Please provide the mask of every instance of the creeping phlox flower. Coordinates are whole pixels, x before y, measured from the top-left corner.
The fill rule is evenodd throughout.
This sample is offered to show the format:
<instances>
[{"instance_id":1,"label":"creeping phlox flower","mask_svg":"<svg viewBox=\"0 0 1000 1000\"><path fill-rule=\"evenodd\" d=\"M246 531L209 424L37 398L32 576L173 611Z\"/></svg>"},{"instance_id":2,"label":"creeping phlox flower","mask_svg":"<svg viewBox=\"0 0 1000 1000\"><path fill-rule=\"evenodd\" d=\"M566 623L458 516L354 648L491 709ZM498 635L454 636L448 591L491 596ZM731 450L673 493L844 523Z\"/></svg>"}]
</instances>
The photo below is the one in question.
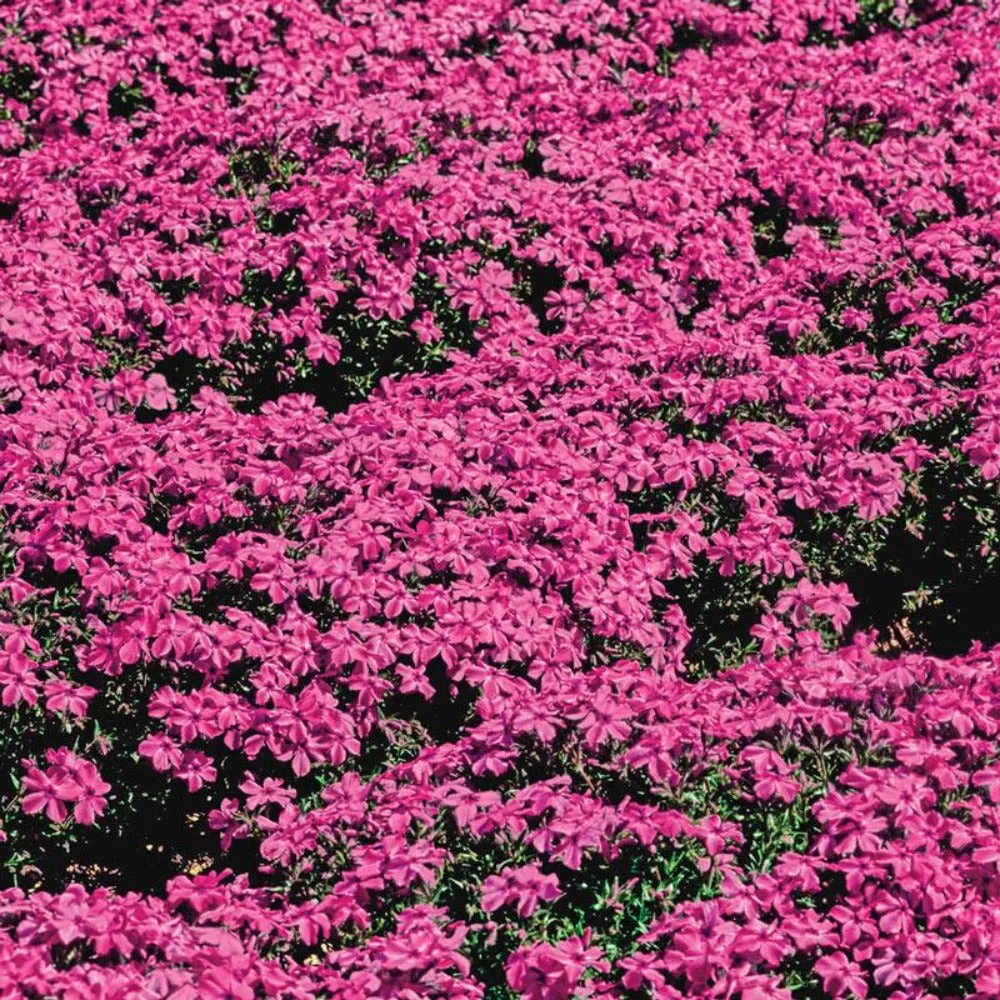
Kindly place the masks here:
<instances>
[{"instance_id":1,"label":"creeping phlox flower","mask_svg":"<svg viewBox=\"0 0 1000 1000\"><path fill-rule=\"evenodd\" d=\"M590 945L590 935L588 931L581 937L569 938L555 944L541 943L519 949L511 955L506 968L506 982L525 1000L567 1000L571 997L583 997L595 995L595 987L584 984L583 976L590 971L610 972L610 963L603 959L601 949Z\"/></svg>"},{"instance_id":2,"label":"creeping phlox flower","mask_svg":"<svg viewBox=\"0 0 1000 1000\"><path fill-rule=\"evenodd\" d=\"M777 752L758 746L745 748L738 756L738 761L750 769L754 794L762 800L777 798L787 803L793 802L801 789L801 784L791 777L792 769Z\"/></svg>"},{"instance_id":3,"label":"creeping phlox flower","mask_svg":"<svg viewBox=\"0 0 1000 1000\"><path fill-rule=\"evenodd\" d=\"M523 918L531 916L541 902L551 902L560 897L559 880L555 874L544 875L538 865L527 865L522 867L507 869L500 873L486 878L482 888L482 908L488 914L503 907L516 905L517 913Z\"/></svg>"},{"instance_id":4,"label":"creeping phlox flower","mask_svg":"<svg viewBox=\"0 0 1000 1000\"><path fill-rule=\"evenodd\" d=\"M21 804L23 812L30 815L43 812L52 823L62 823L68 819L67 805L72 805L73 820L84 825L91 825L103 814L107 805L106 795L111 789L111 785L104 781L93 763L77 756L66 748L46 750L45 758L49 766L43 769L30 760L21 760L23 772L22 785L24 793Z\"/></svg>"}]
</instances>

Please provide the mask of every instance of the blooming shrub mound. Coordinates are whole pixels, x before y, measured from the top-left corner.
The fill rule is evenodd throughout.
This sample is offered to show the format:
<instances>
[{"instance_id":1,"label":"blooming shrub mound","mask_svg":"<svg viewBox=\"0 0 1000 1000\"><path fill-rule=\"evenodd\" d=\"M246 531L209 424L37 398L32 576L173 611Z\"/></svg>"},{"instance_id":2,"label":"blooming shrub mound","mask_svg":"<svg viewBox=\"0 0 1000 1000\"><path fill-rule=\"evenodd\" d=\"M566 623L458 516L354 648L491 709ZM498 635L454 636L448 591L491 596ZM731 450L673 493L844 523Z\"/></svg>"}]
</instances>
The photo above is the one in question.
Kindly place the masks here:
<instances>
[{"instance_id":1,"label":"blooming shrub mound","mask_svg":"<svg viewBox=\"0 0 1000 1000\"><path fill-rule=\"evenodd\" d=\"M1000 19L993 5L926 0L476 0L243 0L222 6L183 0L39 0L0 11L0 749L5 767L0 853L0 998L215 1000L338 998L910 998L1000 996L1000 499Z\"/></svg>"}]
</instances>

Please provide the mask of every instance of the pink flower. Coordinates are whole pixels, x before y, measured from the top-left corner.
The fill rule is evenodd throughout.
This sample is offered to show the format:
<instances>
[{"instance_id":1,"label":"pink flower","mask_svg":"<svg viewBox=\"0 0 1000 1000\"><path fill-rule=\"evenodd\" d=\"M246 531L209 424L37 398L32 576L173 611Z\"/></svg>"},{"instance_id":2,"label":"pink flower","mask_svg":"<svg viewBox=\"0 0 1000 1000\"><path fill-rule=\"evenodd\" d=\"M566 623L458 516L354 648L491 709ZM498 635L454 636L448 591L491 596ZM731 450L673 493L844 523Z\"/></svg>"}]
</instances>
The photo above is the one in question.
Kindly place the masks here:
<instances>
[{"instance_id":1,"label":"pink flower","mask_svg":"<svg viewBox=\"0 0 1000 1000\"><path fill-rule=\"evenodd\" d=\"M516 905L519 916L526 919L534 912L540 902L550 902L560 897L559 882L555 874L544 875L536 865L527 865L519 868L508 869L497 875L487 877L483 884L481 897L483 910L487 913L491 913L505 906Z\"/></svg>"},{"instance_id":2,"label":"pink flower","mask_svg":"<svg viewBox=\"0 0 1000 1000\"><path fill-rule=\"evenodd\" d=\"M26 773L21 784L26 793L22 801L22 811L29 815L44 811L52 823L62 823L68 818L66 803L73 801L77 794L77 787L64 771L58 770L51 772L40 770L29 761L21 761Z\"/></svg>"},{"instance_id":3,"label":"pink flower","mask_svg":"<svg viewBox=\"0 0 1000 1000\"><path fill-rule=\"evenodd\" d=\"M794 642L790 630L773 615L765 614L759 624L752 626L749 630L750 634L761 642L761 652L766 656L771 656L778 650L787 650L793 648Z\"/></svg>"},{"instance_id":4,"label":"pink flower","mask_svg":"<svg viewBox=\"0 0 1000 1000\"><path fill-rule=\"evenodd\" d=\"M52 822L61 823L67 819L66 803L74 802L73 815L75 820L84 825L92 825L103 813L107 804L106 794L112 787L102 779L95 765L64 748L47 750L46 758L50 766L44 772L30 761L22 760L22 766L26 772L23 784L26 793L22 802L22 809L27 815L43 811Z\"/></svg>"},{"instance_id":5,"label":"pink flower","mask_svg":"<svg viewBox=\"0 0 1000 1000\"><path fill-rule=\"evenodd\" d=\"M75 685L64 677L56 677L45 682L44 689L47 710L54 712L66 712L80 718L86 716L88 709L89 703L97 693L97 689L87 685Z\"/></svg>"},{"instance_id":6,"label":"pink flower","mask_svg":"<svg viewBox=\"0 0 1000 1000\"><path fill-rule=\"evenodd\" d=\"M617 701L608 692L600 691L584 706L571 715L578 720L588 746L595 747L612 740L626 741L631 733L631 728L629 724L632 714L628 704Z\"/></svg>"},{"instance_id":7,"label":"pink flower","mask_svg":"<svg viewBox=\"0 0 1000 1000\"><path fill-rule=\"evenodd\" d=\"M821 978L824 991L830 996L837 997L847 994L852 994L860 999L868 995L868 986L859 966L851 962L842 951L823 956L815 963L814 970Z\"/></svg>"},{"instance_id":8,"label":"pink flower","mask_svg":"<svg viewBox=\"0 0 1000 1000\"><path fill-rule=\"evenodd\" d=\"M199 791L205 784L215 782L217 775L217 770L209 757L200 751L190 750L184 750L182 755L180 763L173 767L173 776L185 781L190 792Z\"/></svg>"},{"instance_id":9,"label":"pink flower","mask_svg":"<svg viewBox=\"0 0 1000 1000\"><path fill-rule=\"evenodd\" d=\"M15 633L6 638L0 651L0 702L3 706L12 707L22 701L29 705L34 705L38 698L39 680L35 671L36 665L25 653L25 643L23 637Z\"/></svg>"},{"instance_id":10,"label":"pink flower","mask_svg":"<svg viewBox=\"0 0 1000 1000\"><path fill-rule=\"evenodd\" d=\"M282 780L268 777L259 784L249 770L245 775L245 781L238 786L246 795L246 808L252 810L257 809L263 806L273 804L284 806L290 804L297 796L296 790L287 788Z\"/></svg>"},{"instance_id":11,"label":"pink flower","mask_svg":"<svg viewBox=\"0 0 1000 1000\"><path fill-rule=\"evenodd\" d=\"M149 759L156 771L167 771L179 767L182 759L182 750L172 739L164 734L155 734L145 738L139 743L138 750L139 754Z\"/></svg>"},{"instance_id":12,"label":"pink flower","mask_svg":"<svg viewBox=\"0 0 1000 1000\"><path fill-rule=\"evenodd\" d=\"M91 825L103 814L107 804L106 794L112 787L102 779L95 766L89 762L83 761L72 776L77 786L73 815L77 822L86 825Z\"/></svg>"},{"instance_id":13,"label":"pink flower","mask_svg":"<svg viewBox=\"0 0 1000 1000\"><path fill-rule=\"evenodd\" d=\"M526 1000L566 1000L575 995L585 972L590 969L605 972L610 971L610 964L601 957L602 953L599 948L589 946L590 936L589 931L582 937L569 938L556 944L543 943L532 945L516 950L507 961L506 978L508 985Z\"/></svg>"}]
</instances>

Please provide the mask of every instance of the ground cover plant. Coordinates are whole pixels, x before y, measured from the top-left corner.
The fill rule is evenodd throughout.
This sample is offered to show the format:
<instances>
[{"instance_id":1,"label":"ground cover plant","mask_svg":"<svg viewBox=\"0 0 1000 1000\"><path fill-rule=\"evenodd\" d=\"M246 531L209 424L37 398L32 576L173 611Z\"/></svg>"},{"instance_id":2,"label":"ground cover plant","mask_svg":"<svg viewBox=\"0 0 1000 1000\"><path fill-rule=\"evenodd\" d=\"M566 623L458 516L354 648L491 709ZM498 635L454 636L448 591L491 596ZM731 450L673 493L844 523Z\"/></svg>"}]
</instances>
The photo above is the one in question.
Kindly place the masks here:
<instances>
[{"instance_id":1,"label":"ground cover plant","mask_svg":"<svg viewBox=\"0 0 1000 1000\"><path fill-rule=\"evenodd\" d=\"M994 4L925 0L271 0L36 0L0 12L0 1000L361 998L877 998L1000 997L1000 141L1000 12Z\"/></svg>"}]
</instances>

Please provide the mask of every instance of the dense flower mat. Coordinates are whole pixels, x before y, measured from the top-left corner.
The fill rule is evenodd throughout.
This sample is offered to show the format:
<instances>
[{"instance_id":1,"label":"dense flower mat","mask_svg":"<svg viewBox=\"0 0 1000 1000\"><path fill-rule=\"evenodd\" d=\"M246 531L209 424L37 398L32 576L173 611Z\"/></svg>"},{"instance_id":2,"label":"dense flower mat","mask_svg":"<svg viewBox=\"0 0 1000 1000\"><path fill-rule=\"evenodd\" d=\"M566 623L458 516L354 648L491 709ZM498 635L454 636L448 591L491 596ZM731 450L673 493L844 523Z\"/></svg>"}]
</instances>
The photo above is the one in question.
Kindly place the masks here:
<instances>
[{"instance_id":1,"label":"dense flower mat","mask_svg":"<svg viewBox=\"0 0 1000 1000\"><path fill-rule=\"evenodd\" d=\"M33 0L0 9L0 779L0 998L211 1000L362 998L994 997L1000 995L1000 496L1000 10L937 0L428 0L242 0Z\"/></svg>"}]
</instances>

